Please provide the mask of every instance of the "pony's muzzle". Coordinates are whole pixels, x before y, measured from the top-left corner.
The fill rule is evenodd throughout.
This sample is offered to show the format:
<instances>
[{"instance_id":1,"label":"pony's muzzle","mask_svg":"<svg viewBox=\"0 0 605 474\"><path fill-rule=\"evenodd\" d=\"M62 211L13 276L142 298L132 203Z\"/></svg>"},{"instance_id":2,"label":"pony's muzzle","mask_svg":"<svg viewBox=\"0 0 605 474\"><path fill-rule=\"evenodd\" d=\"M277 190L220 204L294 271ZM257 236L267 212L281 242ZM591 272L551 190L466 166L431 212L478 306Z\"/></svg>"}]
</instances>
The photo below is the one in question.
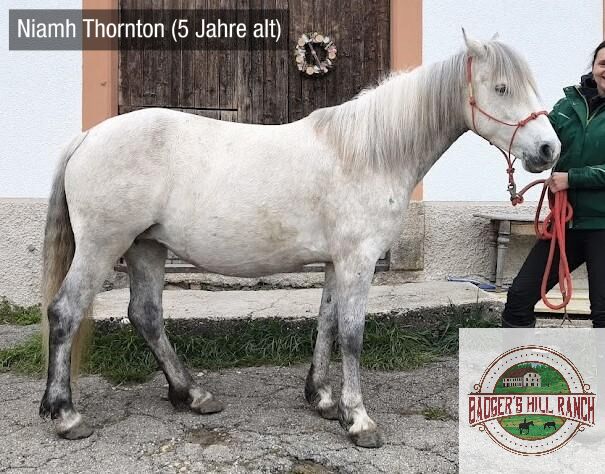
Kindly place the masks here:
<instances>
[{"instance_id":1,"label":"pony's muzzle","mask_svg":"<svg viewBox=\"0 0 605 474\"><path fill-rule=\"evenodd\" d=\"M556 162L559 156L560 150L560 144L556 141L545 141L537 143L536 152L533 156L528 157L525 164L526 169L531 172L541 172L551 168Z\"/></svg>"},{"instance_id":2,"label":"pony's muzzle","mask_svg":"<svg viewBox=\"0 0 605 474\"><path fill-rule=\"evenodd\" d=\"M558 159L560 154L561 149L561 145L559 140L555 138L554 140L547 140L539 143L538 148L538 156L542 163L547 164L554 165Z\"/></svg>"},{"instance_id":3,"label":"pony's muzzle","mask_svg":"<svg viewBox=\"0 0 605 474\"><path fill-rule=\"evenodd\" d=\"M553 145L548 142L546 142L539 146L539 157L545 164L553 161L553 157L555 153L555 149Z\"/></svg>"}]
</instances>

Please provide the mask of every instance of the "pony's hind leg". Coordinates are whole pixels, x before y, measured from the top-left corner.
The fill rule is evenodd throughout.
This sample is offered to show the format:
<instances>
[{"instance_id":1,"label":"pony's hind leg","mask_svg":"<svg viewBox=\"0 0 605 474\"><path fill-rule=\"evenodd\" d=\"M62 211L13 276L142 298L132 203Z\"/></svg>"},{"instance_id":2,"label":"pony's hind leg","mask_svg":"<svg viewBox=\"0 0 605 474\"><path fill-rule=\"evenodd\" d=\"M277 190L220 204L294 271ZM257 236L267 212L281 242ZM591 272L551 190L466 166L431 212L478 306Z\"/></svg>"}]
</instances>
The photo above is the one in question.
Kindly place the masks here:
<instances>
[{"instance_id":1,"label":"pony's hind leg","mask_svg":"<svg viewBox=\"0 0 605 474\"><path fill-rule=\"evenodd\" d=\"M76 246L76 251L69 270L57 294L47 309L49 333L48 374L46 389L40 405L40 416L45 417L50 415L56 424L56 431L61 437L69 439L78 439L90 436L93 430L73 406L70 380L71 358L73 339L87 310L92 303L97 292L115 260L122 253L123 249L114 248L117 244L107 249L97 249L87 245L87 241L79 241Z\"/></svg>"},{"instance_id":2,"label":"pony's hind leg","mask_svg":"<svg viewBox=\"0 0 605 474\"><path fill-rule=\"evenodd\" d=\"M332 397L332 391L329 381L329 367L332 348L338 329L335 295L334 296L336 281L333 263L327 263L325 270L325 279L317 327L317 335L314 348L313 361L307 376L305 387L305 397L308 402L316 406L318 413L326 419L338 419L338 408Z\"/></svg>"},{"instance_id":3,"label":"pony's hind leg","mask_svg":"<svg viewBox=\"0 0 605 474\"><path fill-rule=\"evenodd\" d=\"M128 316L133 325L144 338L164 373L169 383L169 399L175 407L186 406L196 412L204 414L214 413L223 410L223 404L214 398L212 394L196 386L191 376L179 359L168 339L164 329L162 310L162 294L164 283L164 266L167 252L164 246L154 241L148 240L142 240L134 242L125 255L130 279L130 302L128 310Z\"/></svg>"}]
</instances>

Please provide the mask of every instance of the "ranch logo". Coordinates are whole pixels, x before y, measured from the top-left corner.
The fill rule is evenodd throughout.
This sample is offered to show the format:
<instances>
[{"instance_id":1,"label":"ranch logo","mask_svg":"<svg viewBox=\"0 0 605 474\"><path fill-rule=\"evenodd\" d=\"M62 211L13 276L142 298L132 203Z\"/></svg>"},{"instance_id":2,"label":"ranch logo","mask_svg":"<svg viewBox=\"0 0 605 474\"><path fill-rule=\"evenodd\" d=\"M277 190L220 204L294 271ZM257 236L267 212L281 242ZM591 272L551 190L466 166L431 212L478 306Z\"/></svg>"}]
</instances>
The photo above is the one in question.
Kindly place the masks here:
<instances>
[{"instance_id":1,"label":"ranch logo","mask_svg":"<svg viewBox=\"0 0 605 474\"><path fill-rule=\"evenodd\" d=\"M469 424L488 434L494 442L510 452L522 455L543 455L561 448L586 427L594 426L595 414L595 394L590 392L590 386L584 383L581 375L571 361L561 354L547 347L537 346L524 346L509 350L492 362L483 374L479 384L475 385L468 399Z\"/></svg>"}]
</instances>

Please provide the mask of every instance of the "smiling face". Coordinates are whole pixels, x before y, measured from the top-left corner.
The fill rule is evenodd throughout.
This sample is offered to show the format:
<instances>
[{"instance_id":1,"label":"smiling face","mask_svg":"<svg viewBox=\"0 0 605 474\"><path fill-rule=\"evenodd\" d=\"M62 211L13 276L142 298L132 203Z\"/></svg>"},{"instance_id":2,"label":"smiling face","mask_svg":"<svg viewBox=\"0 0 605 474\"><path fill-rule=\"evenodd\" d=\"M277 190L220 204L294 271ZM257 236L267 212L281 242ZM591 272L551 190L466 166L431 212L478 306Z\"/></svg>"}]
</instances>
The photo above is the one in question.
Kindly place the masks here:
<instances>
[{"instance_id":1,"label":"smiling face","mask_svg":"<svg viewBox=\"0 0 605 474\"><path fill-rule=\"evenodd\" d=\"M605 96L605 47L599 50L596 55L595 60L593 64L592 71L594 79L597 85L598 94L601 96Z\"/></svg>"}]
</instances>

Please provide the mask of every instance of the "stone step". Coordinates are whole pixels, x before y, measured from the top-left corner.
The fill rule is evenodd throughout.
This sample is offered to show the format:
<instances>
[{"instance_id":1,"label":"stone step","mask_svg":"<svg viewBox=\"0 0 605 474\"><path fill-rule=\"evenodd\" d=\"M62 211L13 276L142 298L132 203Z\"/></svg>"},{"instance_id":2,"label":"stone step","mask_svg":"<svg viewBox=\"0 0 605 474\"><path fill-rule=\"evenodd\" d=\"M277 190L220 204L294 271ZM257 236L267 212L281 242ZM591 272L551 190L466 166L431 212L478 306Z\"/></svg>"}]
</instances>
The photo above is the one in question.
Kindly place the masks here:
<instances>
[{"instance_id":1,"label":"stone step","mask_svg":"<svg viewBox=\"0 0 605 474\"><path fill-rule=\"evenodd\" d=\"M168 320L199 320L218 321L252 319L286 319L290 320L316 318L319 310L322 289L296 289L288 290L233 291L165 290L163 294L164 318ZM385 286L373 286L370 291L367 312L371 314L391 314L395 312L406 312L426 308L433 308L473 304L479 302L486 302L502 306L492 295L468 283L436 281ZM129 298L129 289L121 289L100 293L95 300L95 319L99 321L119 321L126 318Z\"/></svg>"},{"instance_id":2,"label":"stone step","mask_svg":"<svg viewBox=\"0 0 605 474\"><path fill-rule=\"evenodd\" d=\"M590 303L587 289L574 289L571 300L568 306L567 311L569 314L590 316ZM561 295L557 287L546 294L550 302L556 305L560 304L562 301ZM563 314L565 310L552 310L545 306L541 300L535 307L535 312L540 313L554 313ZM497 293L493 293L494 298L502 302L506 302L506 292L501 292Z\"/></svg>"}]
</instances>

